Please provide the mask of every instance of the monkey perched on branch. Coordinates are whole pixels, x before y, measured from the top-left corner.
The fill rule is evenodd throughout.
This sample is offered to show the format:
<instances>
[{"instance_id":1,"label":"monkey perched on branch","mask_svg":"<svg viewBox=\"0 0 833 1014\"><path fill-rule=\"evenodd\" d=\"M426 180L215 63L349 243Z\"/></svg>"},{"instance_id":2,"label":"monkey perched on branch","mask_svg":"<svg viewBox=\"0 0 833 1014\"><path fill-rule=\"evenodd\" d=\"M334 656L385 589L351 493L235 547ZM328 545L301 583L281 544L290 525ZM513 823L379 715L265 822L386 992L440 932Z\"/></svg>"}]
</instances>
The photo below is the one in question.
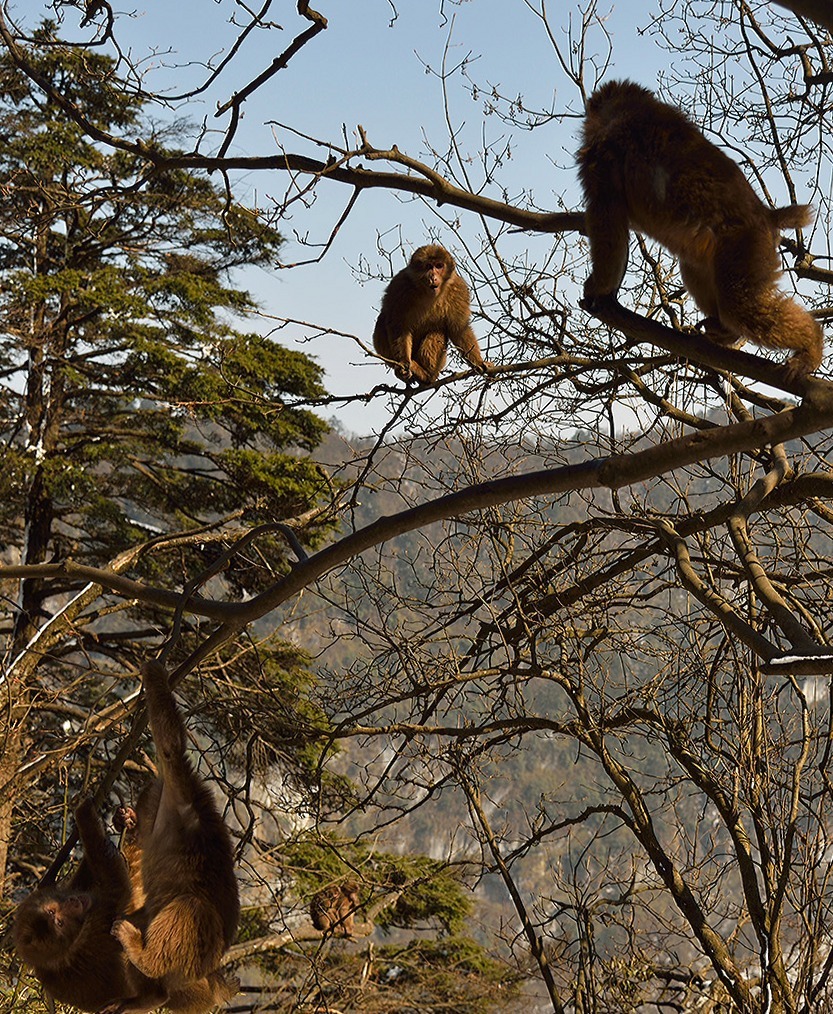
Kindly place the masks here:
<instances>
[{"instance_id":1,"label":"monkey perched on branch","mask_svg":"<svg viewBox=\"0 0 833 1014\"><path fill-rule=\"evenodd\" d=\"M781 270L777 247L782 228L804 226L812 220L811 208L801 205L772 209L762 203L739 168L728 156L710 142L681 111L656 99L649 91L630 81L612 81L599 88L588 100L581 148L577 156L586 205L585 226L591 249L592 271L585 283L583 307L592 310L595 300L615 296L626 270L630 227L654 238L679 258L682 281L706 316L701 325L710 339L726 345L745 337L765 347L795 349L787 365L796 377L812 373L822 362L823 334L819 322L775 286Z\"/></svg>"},{"instance_id":2,"label":"monkey perched on branch","mask_svg":"<svg viewBox=\"0 0 833 1014\"><path fill-rule=\"evenodd\" d=\"M310 914L314 927L322 932L345 936L352 936L354 931L354 915L360 904L358 885L351 881L342 884L329 886L319 891L313 896L310 906Z\"/></svg>"},{"instance_id":3,"label":"monkey perched on branch","mask_svg":"<svg viewBox=\"0 0 833 1014\"><path fill-rule=\"evenodd\" d=\"M447 359L447 347L449 340L458 349L473 368L486 373L492 364L484 360L476 337L470 326L470 300L468 287L456 270L453 258L441 245L429 245L417 248L406 267L395 275L385 292L373 337L374 347L379 355L394 362L393 369L399 379L427 384L436 382Z\"/></svg>"},{"instance_id":4,"label":"monkey perched on branch","mask_svg":"<svg viewBox=\"0 0 833 1014\"><path fill-rule=\"evenodd\" d=\"M60 884L45 882L19 906L14 927L15 948L54 999L100 1014L144 1014L163 1005L174 1014L205 1014L237 993L240 980L220 970L220 961L236 930L240 907L230 837L208 787L194 771L185 755L185 729L170 688L166 668L152 661L142 668L150 725L156 748L160 775L141 794L135 811L127 807L117 812L115 824L126 833L123 856L108 839L91 799L83 801L76 810L76 821L85 856L75 876Z\"/></svg>"},{"instance_id":5,"label":"monkey perched on branch","mask_svg":"<svg viewBox=\"0 0 833 1014\"><path fill-rule=\"evenodd\" d=\"M204 1014L230 999L238 992L240 983L237 977L218 969L199 979L190 980L169 990L166 997L161 983L154 983L164 998L164 1008L172 1014ZM117 831L123 832L122 853L126 859L131 885L131 903L125 914L128 918L133 913L145 906L146 900L142 877L142 849L139 837L138 816L133 807L119 807L112 820ZM140 1003L128 1005L113 1005L99 1014L143 1014L149 1007ZM144 996L138 999L148 1001L152 998Z\"/></svg>"}]
</instances>

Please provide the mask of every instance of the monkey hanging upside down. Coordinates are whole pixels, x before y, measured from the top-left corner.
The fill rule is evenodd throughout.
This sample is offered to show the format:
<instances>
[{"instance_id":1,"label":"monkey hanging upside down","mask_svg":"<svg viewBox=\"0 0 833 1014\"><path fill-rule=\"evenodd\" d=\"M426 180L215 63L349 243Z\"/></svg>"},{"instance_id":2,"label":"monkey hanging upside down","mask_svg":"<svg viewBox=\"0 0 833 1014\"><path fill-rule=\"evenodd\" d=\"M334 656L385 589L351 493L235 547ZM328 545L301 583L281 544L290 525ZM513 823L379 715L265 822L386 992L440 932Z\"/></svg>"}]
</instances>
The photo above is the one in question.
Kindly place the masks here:
<instances>
[{"instance_id":1,"label":"monkey hanging upside down","mask_svg":"<svg viewBox=\"0 0 833 1014\"><path fill-rule=\"evenodd\" d=\"M680 110L656 99L647 89L628 81L612 81L599 88L587 102L582 146L578 154L580 177L586 201L585 226L590 245L593 270L585 283L583 306L590 310L597 299L615 296L626 270L630 227L653 238L678 257L682 281L706 316L701 325L710 339L725 345L745 337L762 346L796 350L787 365L796 377L812 373L822 362L823 333L817 321L775 285L782 270L777 249L781 228L806 226L812 219L811 208L801 205L772 209L760 200L737 165L705 137Z\"/></svg>"}]
</instances>

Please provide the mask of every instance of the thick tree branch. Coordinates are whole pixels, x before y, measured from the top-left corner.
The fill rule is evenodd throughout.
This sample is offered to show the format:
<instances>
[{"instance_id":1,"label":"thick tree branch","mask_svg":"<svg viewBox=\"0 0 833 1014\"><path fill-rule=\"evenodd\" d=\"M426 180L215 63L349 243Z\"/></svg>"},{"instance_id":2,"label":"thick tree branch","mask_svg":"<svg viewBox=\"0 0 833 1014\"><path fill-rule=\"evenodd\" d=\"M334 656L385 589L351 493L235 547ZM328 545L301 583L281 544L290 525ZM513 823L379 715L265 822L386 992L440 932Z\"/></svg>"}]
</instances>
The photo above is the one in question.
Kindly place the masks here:
<instances>
[{"instance_id":1,"label":"thick tree branch","mask_svg":"<svg viewBox=\"0 0 833 1014\"><path fill-rule=\"evenodd\" d=\"M584 216L582 212L541 213L514 206L457 187L425 166L421 166L423 175L370 170L359 165L355 167L343 164L343 160L322 161L298 154L286 153L270 156L236 157L215 157L192 154L174 156L144 148L138 152L158 170L169 168L199 169L207 171L256 170L276 170L303 174L347 184L358 191L380 189L412 194L436 201L438 205L451 205L516 227L522 230L545 233L572 231L584 232ZM348 157L370 157L367 152L357 150ZM123 143L112 138L106 143L123 148ZM413 167L421 165L410 160Z\"/></svg>"},{"instance_id":2,"label":"thick tree branch","mask_svg":"<svg viewBox=\"0 0 833 1014\"><path fill-rule=\"evenodd\" d=\"M813 388L823 384L825 389L833 390L833 386L814 377L793 377L785 367L762 357L738 349L721 346L696 332L682 332L666 327L655 321L632 312L612 298L595 300L591 313L599 320L636 341L645 341L687 360L721 371L736 373L802 398Z\"/></svg>"},{"instance_id":3,"label":"thick tree branch","mask_svg":"<svg viewBox=\"0 0 833 1014\"><path fill-rule=\"evenodd\" d=\"M706 431L700 431L636 452L589 460L584 463L526 473L471 486L391 516L385 516L309 557L273 586L247 602L227 603L191 598L185 610L236 625L248 623L268 613L331 570L352 559L373 546L432 523L516 500L595 488L617 489L695 463L800 437L833 426L833 384L810 378L799 382L808 394L801 405L772 415ZM110 571L89 567L68 560L58 564L0 567L0 577L64 578L94 582L119 594L174 609L182 602L180 595L164 589L151 588ZM673 331L653 324L649 330L674 335ZM734 352L767 367L766 361ZM771 649L764 657L772 657Z\"/></svg>"},{"instance_id":4,"label":"thick tree branch","mask_svg":"<svg viewBox=\"0 0 833 1014\"><path fill-rule=\"evenodd\" d=\"M33 81L91 138L105 145L128 152L147 162L151 172L174 168L211 171L254 170L274 170L302 174L347 184L359 191L370 189L384 189L419 195L443 205L448 204L527 230L548 233L583 230L583 212L546 213L532 212L456 187L429 167L403 155L395 147L386 151L374 148L363 138L362 145L353 152L340 152L340 157L322 161L301 155L285 153L261 157L212 157L195 153L173 155L140 141L127 140L103 129L87 117L40 73L17 42L4 12L0 9L0 37L15 65ZM345 165L350 158L363 158L393 161L406 167L407 173L379 172ZM320 27L314 26L309 31L321 31Z\"/></svg>"}]
</instances>

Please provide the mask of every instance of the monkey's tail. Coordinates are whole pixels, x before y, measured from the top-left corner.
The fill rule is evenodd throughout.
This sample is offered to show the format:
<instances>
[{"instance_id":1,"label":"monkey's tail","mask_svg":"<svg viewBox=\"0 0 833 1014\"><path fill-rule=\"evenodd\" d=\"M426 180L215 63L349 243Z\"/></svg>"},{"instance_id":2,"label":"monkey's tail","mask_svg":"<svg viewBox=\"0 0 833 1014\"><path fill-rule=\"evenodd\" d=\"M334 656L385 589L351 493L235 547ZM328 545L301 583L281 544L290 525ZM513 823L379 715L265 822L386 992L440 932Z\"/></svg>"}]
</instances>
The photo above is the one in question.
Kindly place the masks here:
<instances>
[{"instance_id":1,"label":"monkey's tail","mask_svg":"<svg viewBox=\"0 0 833 1014\"><path fill-rule=\"evenodd\" d=\"M788 228L798 228L807 226L812 222L815 216L815 209L810 205L793 205L772 209L770 213L773 224L777 229L782 230Z\"/></svg>"}]
</instances>

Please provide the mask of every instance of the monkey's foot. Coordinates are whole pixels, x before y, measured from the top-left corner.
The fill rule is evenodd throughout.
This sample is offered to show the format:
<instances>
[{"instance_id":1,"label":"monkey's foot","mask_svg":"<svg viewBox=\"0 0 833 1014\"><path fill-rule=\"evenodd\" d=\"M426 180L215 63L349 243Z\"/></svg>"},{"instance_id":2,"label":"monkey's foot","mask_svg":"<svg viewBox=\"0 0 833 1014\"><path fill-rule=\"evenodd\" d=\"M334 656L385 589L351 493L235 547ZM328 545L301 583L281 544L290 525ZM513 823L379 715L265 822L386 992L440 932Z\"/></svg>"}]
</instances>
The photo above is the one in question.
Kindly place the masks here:
<instances>
[{"instance_id":1,"label":"monkey's foot","mask_svg":"<svg viewBox=\"0 0 833 1014\"><path fill-rule=\"evenodd\" d=\"M397 376L407 384L412 385L424 386L435 383L439 377L439 373L435 376L429 374L417 363L412 360L406 371L402 364L395 372Z\"/></svg>"},{"instance_id":2,"label":"monkey's foot","mask_svg":"<svg viewBox=\"0 0 833 1014\"><path fill-rule=\"evenodd\" d=\"M585 290L583 298L579 300L578 306L589 313L595 313L606 308L612 308L620 305L618 299L617 293L591 294Z\"/></svg>"},{"instance_id":3,"label":"monkey's foot","mask_svg":"<svg viewBox=\"0 0 833 1014\"><path fill-rule=\"evenodd\" d=\"M737 347L745 342L745 339L740 335L727 329L717 317L709 316L700 321L697 325L697 329L704 333L707 338L716 344L726 347Z\"/></svg>"},{"instance_id":4,"label":"monkey's foot","mask_svg":"<svg viewBox=\"0 0 833 1014\"><path fill-rule=\"evenodd\" d=\"M786 365L787 373L791 380L804 379L815 371L821 363L821 355L814 350L805 349L797 352L787 360Z\"/></svg>"},{"instance_id":5,"label":"monkey's foot","mask_svg":"<svg viewBox=\"0 0 833 1014\"><path fill-rule=\"evenodd\" d=\"M231 999L240 991L241 985L241 981L238 976L230 973L215 973L219 981L215 984L215 1003L219 1004L227 1001Z\"/></svg>"}]
</instances>

